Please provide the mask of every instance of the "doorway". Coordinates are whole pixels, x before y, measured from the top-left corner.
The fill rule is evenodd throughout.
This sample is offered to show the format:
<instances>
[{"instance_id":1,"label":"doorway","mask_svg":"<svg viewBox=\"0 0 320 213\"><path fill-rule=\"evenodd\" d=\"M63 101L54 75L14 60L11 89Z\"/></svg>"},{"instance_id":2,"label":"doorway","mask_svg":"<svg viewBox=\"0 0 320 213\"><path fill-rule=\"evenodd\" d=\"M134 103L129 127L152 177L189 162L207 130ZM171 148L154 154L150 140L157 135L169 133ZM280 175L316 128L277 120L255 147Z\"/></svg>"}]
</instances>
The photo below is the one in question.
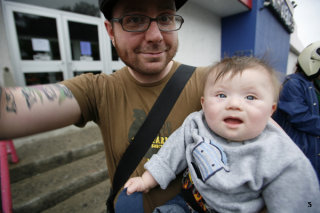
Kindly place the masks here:
<instances>
[{"instance_id":1,"label":"doorway","mask_svg":"<svg viewBox=\"0 0 320 213\"><path fill-rule=\"evenodd\" d=\"M14 74L19 85L29 85L53 83L68 79L81 74L90 72L95 74L100 73L112 73L113 70L118 69L123 66L123 62L116 60L112 60L112 50L110 40L104 27L103 18L84 15L53 9L19 3L5 2L4 9L4 14L9 46L14 67Z\"/></svg>"}]
</instances>

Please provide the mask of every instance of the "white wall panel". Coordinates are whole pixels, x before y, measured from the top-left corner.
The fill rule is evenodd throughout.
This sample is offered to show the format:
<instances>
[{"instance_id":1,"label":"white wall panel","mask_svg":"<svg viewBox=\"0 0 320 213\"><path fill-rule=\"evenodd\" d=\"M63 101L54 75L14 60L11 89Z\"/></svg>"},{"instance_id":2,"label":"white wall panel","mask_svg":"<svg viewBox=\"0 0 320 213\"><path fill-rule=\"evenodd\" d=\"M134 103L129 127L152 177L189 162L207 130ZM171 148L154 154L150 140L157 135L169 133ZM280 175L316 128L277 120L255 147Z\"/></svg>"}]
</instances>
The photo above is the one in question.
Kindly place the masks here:
<instances>
[{"instance_id":1,"label":"white wall panel","mask_svg":"<svg viewBox=\"0 0 320 213\"><path fill-rule=\"evenodd\" d=\"M206 66L211 64L216 61L220 60L221 42L221 26L220 17L215 15L210 11L192 2L188 2L182 9L178 11L178 14L182 15L185 21L184 25L182 27L179 32L179 48L175 60L187 64L195 66Z\"/></svg>"}]
</instances>

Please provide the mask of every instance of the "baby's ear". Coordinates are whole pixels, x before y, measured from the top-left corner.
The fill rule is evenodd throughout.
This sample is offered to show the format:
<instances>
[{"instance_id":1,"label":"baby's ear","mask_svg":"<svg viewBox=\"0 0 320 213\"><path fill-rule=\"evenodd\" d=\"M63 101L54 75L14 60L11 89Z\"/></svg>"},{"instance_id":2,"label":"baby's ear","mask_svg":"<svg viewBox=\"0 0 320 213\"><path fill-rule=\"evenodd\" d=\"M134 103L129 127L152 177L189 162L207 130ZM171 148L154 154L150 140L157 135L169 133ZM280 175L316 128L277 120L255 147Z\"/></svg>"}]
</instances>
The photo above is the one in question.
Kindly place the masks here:
<instances>
[{"instance_id":1,"label":"baby's ear","mask_svg":"<svg viewBox=\"0 0 320 213\"><path fill-rule=\"evenodd\" d=\"M276 111L277 107L277 103L273 103L272 108L272 113L274 113Z\"/></svg>"},{"instance_id":2,"label":"baby's ear","mask_svg":"<svg viewBox=\"0 0 320 213\"><path fill-rule=\"evenodd\" d=\"M201 103L203 109L204 98L202 95L200 101Z\"/></svg>"}]
</instances>

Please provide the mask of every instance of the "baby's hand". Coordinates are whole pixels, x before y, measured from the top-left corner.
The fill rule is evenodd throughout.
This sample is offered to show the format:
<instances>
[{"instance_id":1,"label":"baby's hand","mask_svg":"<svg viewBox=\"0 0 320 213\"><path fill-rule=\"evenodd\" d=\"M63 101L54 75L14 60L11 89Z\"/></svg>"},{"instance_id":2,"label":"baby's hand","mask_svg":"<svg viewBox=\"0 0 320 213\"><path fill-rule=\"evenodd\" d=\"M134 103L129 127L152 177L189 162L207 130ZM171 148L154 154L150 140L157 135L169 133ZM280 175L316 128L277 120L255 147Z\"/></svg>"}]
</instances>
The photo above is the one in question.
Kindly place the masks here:
<instances>
[{"instance_id":1,"label":"baby's hand","mask_svg":"<svg viewBox=\"0 0 320 213\"><path fill-rule=\"evenodd\" d=\"M135 192L148 192L149 190L146 186L142 178L140 177L133 177L135 178L131 178L125 183L124 188L127 188L127 195L129 195Z\"/></svg>"}]
</instances>

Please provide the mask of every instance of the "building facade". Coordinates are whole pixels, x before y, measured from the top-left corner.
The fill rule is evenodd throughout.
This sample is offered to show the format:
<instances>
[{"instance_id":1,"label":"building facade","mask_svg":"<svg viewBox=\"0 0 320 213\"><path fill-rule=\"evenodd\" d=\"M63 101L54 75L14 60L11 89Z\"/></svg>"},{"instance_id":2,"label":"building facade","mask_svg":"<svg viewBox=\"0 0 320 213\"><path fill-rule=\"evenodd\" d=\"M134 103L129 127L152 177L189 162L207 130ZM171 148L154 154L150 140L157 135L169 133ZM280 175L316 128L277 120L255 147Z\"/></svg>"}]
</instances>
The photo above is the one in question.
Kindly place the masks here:
<instances>
[{"instance_id":1,"label":"building facade","mask_svg":"<svg viewBox=\"0 0 320 213\"><path fill-rule=\"evenodd\" d=\"M104 27L104 18L98 8L98 0L57 0L53 1L33 0L1 0L0 17L0 83L9 86L15 85L20 86L58 82L86 72L101 73L111 73L124 65L117 56ZM275 69L284 74L289 73L302 47L297 48L291 38L294 33L294 26L291 19L293 11L291 3L287 0L190 0L177 12L186 20L179 33L179 48L175 60L195 66L206 66L218 61L224 56L241 55L253 55L259 57L265 57ZM276 10L280 9L280 13Z\"/></svg>"}]
</instances>

